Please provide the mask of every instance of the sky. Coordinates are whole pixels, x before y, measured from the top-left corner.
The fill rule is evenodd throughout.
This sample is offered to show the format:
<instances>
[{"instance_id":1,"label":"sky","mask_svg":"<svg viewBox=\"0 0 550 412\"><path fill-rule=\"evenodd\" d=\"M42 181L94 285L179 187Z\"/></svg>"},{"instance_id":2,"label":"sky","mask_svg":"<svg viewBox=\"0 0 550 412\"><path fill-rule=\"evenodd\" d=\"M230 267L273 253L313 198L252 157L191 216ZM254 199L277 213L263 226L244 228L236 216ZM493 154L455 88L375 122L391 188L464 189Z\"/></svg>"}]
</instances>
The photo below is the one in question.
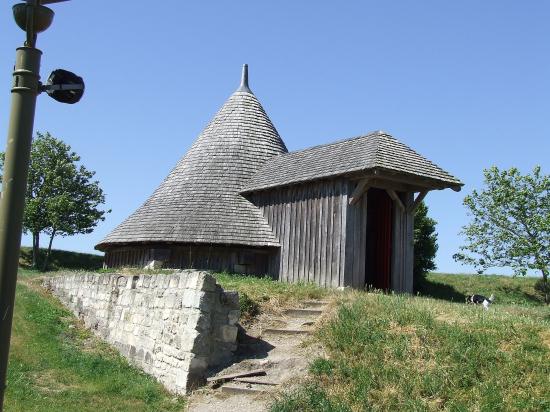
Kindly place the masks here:
<instances>
[{"instance_id":1,"label":"sky","mask_svg":"<svg viewBox=\"0 0 550 412\"><path fill-rule=\"evenodd\" d=\"M550 173L550 2L542 1L352 1L215 1L185 2L176 0L150 1L74 0L49 6L57 12L52 27L39 36L37 45L43 52L41 75L44 81L52 70L62 68L76 72L86 80L86 93L78 105L62 105L44 95L39 96L34 130L48 132L71 145L87 168L96 172L111 212L92 234L55 239L54 248L87 252L147 199L239 84L242 63L249 63L250 84L290 151L379 130L388 132L466 183L462 191L431 191L426 198L430 216L438 222L439 249L436 260L439 272L473 272L451 259L463 242L459 232L469 220L462 202L465 195L483 186L483 169L495 165L501 168L517 167L527 173L537 164ZM11 78L16 47L22 45L25 34L13 23L10 4L0 8L0 91L0 131L8 131ZM24 235L22 244L31 245L31 239ZM505 268L492 273L512 273Z\"/></svg>"}]
</instances>

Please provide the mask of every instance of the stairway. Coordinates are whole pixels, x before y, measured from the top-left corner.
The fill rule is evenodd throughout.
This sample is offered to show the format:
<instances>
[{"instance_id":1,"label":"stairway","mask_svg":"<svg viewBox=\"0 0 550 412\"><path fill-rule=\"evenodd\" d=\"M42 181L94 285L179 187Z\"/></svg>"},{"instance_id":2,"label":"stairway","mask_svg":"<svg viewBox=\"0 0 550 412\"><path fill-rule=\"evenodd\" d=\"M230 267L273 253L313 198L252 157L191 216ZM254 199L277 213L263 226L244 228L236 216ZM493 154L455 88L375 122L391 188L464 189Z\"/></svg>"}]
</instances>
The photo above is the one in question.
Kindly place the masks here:
<instances>
[{"instance_id":1,"label":"stairway","mask_svg":"<svg viewBox=\"0 0 550 412\"><path fill-rule=\"evenodd\" d=\"M328 302L322 301L303 301L298 307L284 310L280 316L271 316L263 329L240 337L239 347L235 357L235 363L208 378L211 389L191 399L188 410L197 412L208 411L226 411L236 407L240 411L264 411L273 392L305 375L312 357L311 350L302 344L314 330L315 324L322 314Z\"/></svg>"}]
</instances>

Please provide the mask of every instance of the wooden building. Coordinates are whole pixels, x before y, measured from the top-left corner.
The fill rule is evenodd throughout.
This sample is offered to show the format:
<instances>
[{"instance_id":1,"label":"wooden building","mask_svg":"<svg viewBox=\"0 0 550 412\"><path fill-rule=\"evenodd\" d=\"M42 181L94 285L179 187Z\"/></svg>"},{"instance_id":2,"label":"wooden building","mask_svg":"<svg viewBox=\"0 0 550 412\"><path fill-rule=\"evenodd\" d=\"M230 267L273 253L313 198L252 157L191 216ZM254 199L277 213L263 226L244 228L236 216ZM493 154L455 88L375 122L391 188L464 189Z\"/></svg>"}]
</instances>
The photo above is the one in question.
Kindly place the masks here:
<instances>
[{"instance_id":1,"label":"wooden building","mask_svg":"<svg viewBox=\"0 0 550 412\"><path fill-rule=\"evenodd\" d=\"M413 287L413 219L415 209L429 191L450 188L457 191L463 186L460 181L388 134L380 131L357 137L290 153L259 102L248 86L248 72L245 64L240 88L231 96L172 171L147 201L95 247L105 252L105 267L142 266L161 261L163 267L205 269L253 274L268 274L284 282L313 282L326 287L351 286L359 289L367 286L411 292Z\"/></svg>"}]
</instances>

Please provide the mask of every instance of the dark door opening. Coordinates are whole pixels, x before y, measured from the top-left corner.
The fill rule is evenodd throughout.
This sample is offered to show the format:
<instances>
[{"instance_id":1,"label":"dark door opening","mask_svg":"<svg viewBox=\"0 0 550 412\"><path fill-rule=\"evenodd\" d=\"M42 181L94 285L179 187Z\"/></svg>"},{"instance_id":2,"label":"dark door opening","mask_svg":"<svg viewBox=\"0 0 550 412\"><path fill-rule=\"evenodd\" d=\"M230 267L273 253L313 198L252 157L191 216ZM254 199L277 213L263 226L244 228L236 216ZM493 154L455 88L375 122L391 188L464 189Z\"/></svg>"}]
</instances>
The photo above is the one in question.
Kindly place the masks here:
<instances>
[{"instance_id":1,"label":"dark door opening","mask_svg":"<svg viewBox=\"0 0 550 412\"><path fill-rule=\"evenodd\" d=\"M366 252L366 286L384 290L388 290L390 287L392 244L392 232L393 202L385 190L370 188L367 193L367 225L366 229L367 233Z\"/></svg>"}]
</instances>

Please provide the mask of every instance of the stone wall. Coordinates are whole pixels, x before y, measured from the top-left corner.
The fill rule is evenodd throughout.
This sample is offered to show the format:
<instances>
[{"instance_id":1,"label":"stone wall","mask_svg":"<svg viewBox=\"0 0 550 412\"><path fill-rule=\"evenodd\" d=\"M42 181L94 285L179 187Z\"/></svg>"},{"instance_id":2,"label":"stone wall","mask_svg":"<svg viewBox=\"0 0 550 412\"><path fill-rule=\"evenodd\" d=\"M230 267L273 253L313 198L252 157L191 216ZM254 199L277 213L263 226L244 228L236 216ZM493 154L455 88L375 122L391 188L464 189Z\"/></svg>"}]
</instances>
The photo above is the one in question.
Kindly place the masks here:
<instances>
[{"instance_id":1,"label":"stone wall","mask_svg":"<svg viewBox=\"0 0 550 412\"><path fill-rule=\"evenodd\" d=\"M236 348L237 324L240 315L237 292L224 292L211 275L205 272L186 270L175 274L143 275L95 274L70 274L49 278L44 281L44 286L60 299L74 314L83 320L86 326L115 347L131 362L156 378L173 392L182 394L201 384L209 367L217 365L227 360Z\"/></svg>"}]
</instances>

